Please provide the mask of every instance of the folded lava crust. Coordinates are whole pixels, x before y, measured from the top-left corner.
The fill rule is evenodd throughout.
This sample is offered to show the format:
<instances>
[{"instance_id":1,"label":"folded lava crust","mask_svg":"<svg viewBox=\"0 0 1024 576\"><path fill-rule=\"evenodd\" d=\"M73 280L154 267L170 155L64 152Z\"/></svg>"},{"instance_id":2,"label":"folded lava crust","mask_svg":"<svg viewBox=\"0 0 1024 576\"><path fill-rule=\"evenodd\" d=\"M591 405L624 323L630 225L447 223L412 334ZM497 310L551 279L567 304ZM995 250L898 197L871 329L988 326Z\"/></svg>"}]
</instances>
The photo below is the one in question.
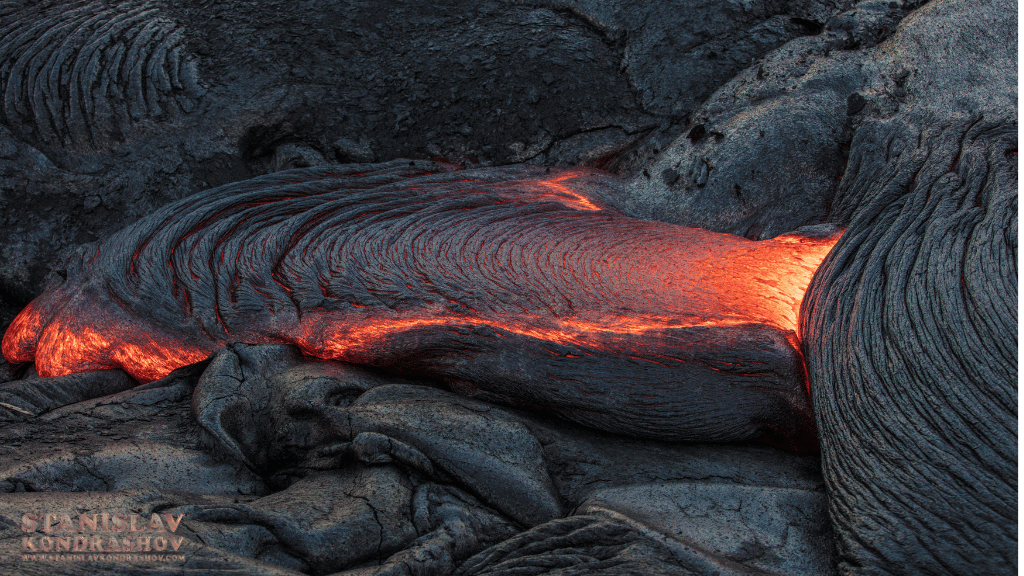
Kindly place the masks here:
<instances>
[{"instance_id":1,"label":"folded lava crust","mask_svg":"<svg viewBox=\"0 0 1024 576\"><path fill-rule=\"evenodd\" d=\"M396 162L286 171L209 190L167 206L100 243L86 246L15 320L3 339L3 355L16 364L33 361L44 377L119 366L141 382L158 379L175 368L199 361L228 342L293 343L307 355L381 367L399 374L442 381L458 392L513 406L540 410L607 431L667 440L702 441L758 440L799 450L817 443L796 327L803 292L839 234L792 234L761 241L624 216L609 203L621 186L618 177L595 170L520 166L466 170L434 162Z\"/></svg>"}]
</instances>

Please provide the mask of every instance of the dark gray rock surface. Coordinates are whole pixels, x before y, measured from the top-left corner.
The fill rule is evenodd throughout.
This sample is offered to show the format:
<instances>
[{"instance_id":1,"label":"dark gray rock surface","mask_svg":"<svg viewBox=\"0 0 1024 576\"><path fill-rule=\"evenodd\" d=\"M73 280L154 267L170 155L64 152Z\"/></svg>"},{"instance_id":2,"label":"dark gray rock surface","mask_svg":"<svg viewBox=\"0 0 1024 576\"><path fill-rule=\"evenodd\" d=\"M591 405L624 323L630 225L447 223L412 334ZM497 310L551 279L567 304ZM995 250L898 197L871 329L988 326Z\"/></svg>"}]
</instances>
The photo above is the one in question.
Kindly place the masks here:
<instances>
[{"instance_id":1,"label":"dark gray rock surface","mask_svg":"<svg viewBox=\"0 0 1024 576\"><path fill-rule=\"evenodd\" d=\"M758 238L770 238L805 224L830 221L846 225L859 199L847 199L852 183L845 176L850 155L867 149L854 144L872 125L905 113L933 111L938 119L954 113L980 113L982 105L999 114L1015 114L1016 84L1014 68L1016 39L1012 21L1005 18L1009 4L980 5L968 14L956 3L932 3L903 20L920 2L882 2L868 0L829 20L820 34L793 39L735 76L694 110L685 133L676 138L654 162L633 179L628 214Z\"/></svg>"},{"instance_id":2,"label":"dark gray rock surface","mask_svg":"<svg viewBox=\"0 0 1024 576\"><path fill-rule=\"evenodd\" d=\"M876 48L877 60L903 94L899 106L865 119L854 135L849 164L835 201L833 218L850 222L846 232L818 272L805 300L803 329L815 407L821 434L831 517L837 531L841 571L853 573L1007 573L1016 568L1017 301L1017 144L1016 75L1007 68L1016 60L1017 24L1004 16L1013 3L932 2L910 15L891 39ZM890 485L881 495L866 486ZM882 102L885 94L876 90L873 100Z\"/></svg>"},{"instance_id":3,"label":"dark gray rock surface","mask_svg":"<svg viewBox=\"0 0 1024 576\"><path fill-rule=\"evenodd\" d=\"M323 573L373 565L380 573L402 573L403 566L422 573L447 574L465 562L464 573L499 573L523 562L543 566L556 556L555 564L585 573L598 565L614 573L702 574L709 565L757 574L756 568L774 564L800 573L828 572L829 536L817 458L790 455L765 447L654 444L581 429L396 379L356 366L304 359L292 347L240 345L221 351L208 365L188 366L151 385L54 410L1 429L0 535L5 554L20 546L22 514L37 510L58 514L75 507L139 514L182 515L180 532L190 553L184 570L224 569ZM661 500L699 515L737 508L739 502L760 503L742 507L740 522L730 533L731 546L707 547L704 540L727 529L731 515L719 515L718 528L687 529L686 520L652 512ZM16 557L3 557L9 573L31 573ZM575 534L568 558L560 535ZM161 573L135 563L136 573ZM512 562L518 548L530 557ZM741 564L756 556L752 572ZM105 563L75 564L103 570ZM101 494L83 500L82 491Z\"/></svg>"}]
</instances>

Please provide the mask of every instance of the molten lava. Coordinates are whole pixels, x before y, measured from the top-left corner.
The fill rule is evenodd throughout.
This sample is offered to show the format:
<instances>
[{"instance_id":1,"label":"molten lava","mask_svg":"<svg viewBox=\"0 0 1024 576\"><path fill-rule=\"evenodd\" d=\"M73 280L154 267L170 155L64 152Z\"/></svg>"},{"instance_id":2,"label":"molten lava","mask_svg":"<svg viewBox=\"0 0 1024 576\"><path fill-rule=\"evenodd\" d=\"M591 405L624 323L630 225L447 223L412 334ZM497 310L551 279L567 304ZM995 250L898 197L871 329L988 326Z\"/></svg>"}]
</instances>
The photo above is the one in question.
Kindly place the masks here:
<instances>
[{"instance_id":1,"label":"molten lava","mask_svg":"<svg viewBox=\"0 0 1024 576\"><path fill-rule=\"evenodd\" d=\"M532 378L584 382L583 366L616 365L631 379L634 371L684 365L730 382L752 381L767 373L802 386L802 375L790 376L800 302L815 270L837 239L790 235L759 241L624 216L601 201L619 184L614 177L592 170L515 168L462 171L434 164L435 174L393 163L368 172L348 173L309 169L285 172L215 189L169 206L106 241L68 267L67 281L50 287L15 319L3 340L3 355L16 364L35 360L40 375L53 376L94 369L121 367L141 382L160 378L175 368L200 360L228 342L293 343L312 356L381 365L459 382L491 381L483 387L500 396L510 386L536 396ZM527 350L559 360L532 377L530 360L515 360ZM738 342L748 342L769 359L750 360Z\"/></svg>"}]
</instances>

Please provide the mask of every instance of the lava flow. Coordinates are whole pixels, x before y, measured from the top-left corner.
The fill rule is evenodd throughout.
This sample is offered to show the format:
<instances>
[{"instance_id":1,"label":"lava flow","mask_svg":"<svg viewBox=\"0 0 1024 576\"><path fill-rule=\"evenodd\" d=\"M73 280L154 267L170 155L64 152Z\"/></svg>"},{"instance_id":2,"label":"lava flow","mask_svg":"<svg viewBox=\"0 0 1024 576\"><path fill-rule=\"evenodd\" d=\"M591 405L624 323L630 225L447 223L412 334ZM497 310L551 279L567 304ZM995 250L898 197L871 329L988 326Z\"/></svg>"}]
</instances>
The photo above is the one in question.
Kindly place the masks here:
<instances>
[{"instance_id":1,"label":"lava flow","mask_svg":"<svg viewBox=\"0 0 1024 576\"><path fill-rule=\"evenodd\" d=\"M34 361L41 376L119 367L144 382L203 358L228 342L291 343L313 356L381 366L403 373L443 379L456 389L498 401L548 409L575 420L614 431L686 439L702 435L686 427L664 435L662 418L686 415L703 431L720 429L694 398L730 391L750 422L717 431L723 438L790 437L796 432L771 420L783 412L807 426L803 372L795 334L801 298L817 267L838 238L791 235L760 241L627 217L602 202L620 185L616 177L591 170L514 167L463 171L434 163L427 169L392 162L361 173L310 169L284 172L215 189L166 207L93 248L68 265L66 281L51 286L15 319L3 340L3 355L15 363Z\"/></svg>"}]
</instances>

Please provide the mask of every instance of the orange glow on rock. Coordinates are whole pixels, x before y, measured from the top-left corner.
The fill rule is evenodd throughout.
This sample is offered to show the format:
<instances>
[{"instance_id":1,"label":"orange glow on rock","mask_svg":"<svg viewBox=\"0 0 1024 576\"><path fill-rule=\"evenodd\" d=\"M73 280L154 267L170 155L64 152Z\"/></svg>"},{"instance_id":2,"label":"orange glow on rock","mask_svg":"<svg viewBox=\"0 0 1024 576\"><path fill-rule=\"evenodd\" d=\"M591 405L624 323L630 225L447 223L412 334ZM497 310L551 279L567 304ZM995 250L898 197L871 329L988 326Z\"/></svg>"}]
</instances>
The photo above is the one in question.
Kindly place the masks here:
<instances>
[{"instance_id":1,"label":"orange glow on rock","mask_svg":"<svg viewBox=\"0 0 1024 576\"><path fill-rule=\"evenodd\" d=\"M146 326L143 330L122 307L104 305L102 314L95 314L96 306L101 300L85 300L81 298L65 303L57 319L59 323L52 322L40 334L34 353L37 371L42 376L57 376L80 372L113 368L122 368L140 382L149 382L163 377L175 368L203 360L220 346L208 343L204 346L196 346L194 337L170 334L160 326ZM24 334L32 334L13 324L4 339L4 355L8 354L8 343L25 342Z\"/></svg>"},{"instance_id":2,"label":"orange glow on rock","mask_svg":"<svg viewBox=\"0 0 1024 576\"><path fill-rule=\"evenodd\" d=\"M593 211L601 210L601 207L593 203L592 201L563 183L580 177L580 172L568 171L565 174L550 178L545 179L538 181L539 185L555 193L553 194L545 194L542 198L549 199L553 199L571 207L581 210Z\"/></svg>"},{"instance_id":3,"label":"orange glow on rock","mask_svg":"<svg viewBox=\"0 0 1024 576\"><path fill-rule=\"evenodd\" d=\"M45 324L34 302L25 307L10 324L3 340L2 349L3 356L11 363L18 364L34 361L36 353L34 336L40 333Z\"/></svg>"},{"instance_id":4,"label":"orange glow on rock","mask_svg":"<svg viewBox=\"0 0 1024 576\"><path fill-rule=\"evenodd\" d=\"M487 326L520 335L561 344L603 348L602 336L639 336L675 328L764 324L795 334L792 341L797 349L797 333L800 302L813 274L838 238L812 238L788 236L757 242L705 231L696 231L703 241L701 257L695 257L690 243L698 238L682 238L690 248L664 251L662 259L646 258L643 254L605 270L602 278L614 288L622 289L618 300L637 311L639 302L645 299L647 311L620 315L613 310L577 310L570 316L553 317L526 313L495 315L455 315L436 310L428 315L389 315L313 312L306 322L319 327L315 332L283 335L285 340L294 341L310 355L353 362L369 362L383 340L411 329L452 326ZM642 290L628 290L632 280L646 279Z\"/></svg>"},{"instance_id":5,"label":"orange glow on rock","mask_svg":"<svg viewBox=\"0 0 1024 576\"><path fill-rule=\"evenodd\" d=\"M3 355L15 364L34 360L41 376L54 376L94 369L122 368L142 383L160 378L175 368L198 361L228 342L294 343L311 356L376 364L406 335L426 331L494 330L558 344L606 351L658 363L658 353L644 343L652 334L669 343L674 328L764 325L786 332L795 348L800 304L812 275L839 237L819 238L790 235L760 241L628 217L598 204L584 169L562 169L545 176L495 182L470 171L367 185L363 175L268 176L256 183L276 186L272 194L232 190L189 198L142 222L153 232L132 237L132 228L101 245L100 254L82 263L64 284L49 289L17 317L3 338Z\"/></svg>"}]
</instances>

